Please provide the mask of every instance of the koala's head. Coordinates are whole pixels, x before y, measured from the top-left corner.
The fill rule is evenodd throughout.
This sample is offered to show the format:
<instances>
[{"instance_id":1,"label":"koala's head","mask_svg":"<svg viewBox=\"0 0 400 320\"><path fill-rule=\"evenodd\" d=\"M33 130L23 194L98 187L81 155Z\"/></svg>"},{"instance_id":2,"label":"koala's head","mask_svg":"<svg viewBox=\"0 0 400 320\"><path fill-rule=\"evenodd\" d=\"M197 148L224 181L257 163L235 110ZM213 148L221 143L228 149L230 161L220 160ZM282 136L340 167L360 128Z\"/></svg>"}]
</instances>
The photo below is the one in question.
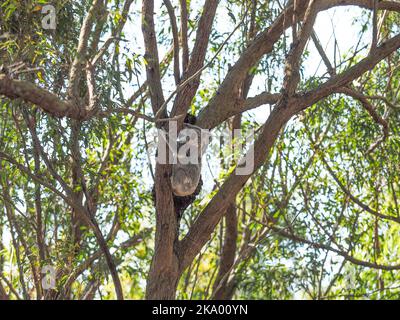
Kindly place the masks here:
<instances>
[{"instance_id":1,"label":"koala's head","mask_svg":"<svg viewBox=\"0 0 400 320\"><path fill-rule=\"evenodd\" d=\"M179 133L177 141L179 146L185 145L199 148L198 149L199 156L203 155L210 141L211 134L209 131L193 125L185 123L183 129Z\"/></svg>"}]
</instances>

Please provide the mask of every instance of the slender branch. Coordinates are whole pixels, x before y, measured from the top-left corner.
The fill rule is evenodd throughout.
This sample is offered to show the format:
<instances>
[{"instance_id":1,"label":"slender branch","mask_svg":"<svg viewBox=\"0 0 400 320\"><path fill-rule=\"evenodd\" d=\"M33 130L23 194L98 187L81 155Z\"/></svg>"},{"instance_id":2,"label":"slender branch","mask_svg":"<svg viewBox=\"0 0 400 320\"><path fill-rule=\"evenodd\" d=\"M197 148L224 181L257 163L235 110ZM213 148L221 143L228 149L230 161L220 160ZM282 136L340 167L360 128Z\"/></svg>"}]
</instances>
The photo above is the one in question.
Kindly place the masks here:
<instances>
[{"instance_id":1,"label":"slender branch","mask_svg":"<svg viewBox=\"0 0 400 320\"><path fill-rule=\"evenodd\" d=\"M69 81L68 94L70 98L75 98L75 99L79 97L79 82L83 68L85 67L85 62L87 51L88 46L88 42L91 31L95 18L96 13L103 4L103 0L93 0L92 4L83 22L80 32L79 40L76 55L72 64L70 68Z\"/></svg>"},{"instance_id":2,"label":"slender branch","mask_svg":"<svg viewBox=\"0 0 400 320\"><path fill-rule=\"evenodd\" d=\"M213 23L219 0L206 0L203 9L202 15L201 15L197 29L196 38L190 57L188 65L182 77L183 81L191 77L191 86L188 85L181 88L177 94L172 110L171 115L174 116L186 113L186 112L196 93L199 85L199 80L201 72L197 72L203 69ZM196 74L196 77L192 76Z\"/></svg>"},{"instance_id":3,"label":"slender branch","mask_svg":"<svg viewBox=\"0 0 400 320\"><path fill-rule=\"evenodd\" d=\"M279 235L297 242L305 244L317 249L327 250L328 251L333 252L341 256L346 260L354 264L374 269L387 270L400 270L400 264L394 265L384 265L370 262L361 260L356 258L352 256L346 252L335 248L329 245L318 243L287 231L283 229L277 227L270 224L268 227L275 233Z\"/></svg>"},{"instance_id":4,"label":"slender branch","mask_svg":"<svg viewBox=\"0 0 400 320\"><path fill-rule=\"evenodd\" d=\"M336 73L335 69L334 69L319 40L314 30L311 34L311 37L317 50L321 57L324 63L327 68L328 72L331 75L329 76L334 76Z\"/></svg>"},{"instance_id":5,"label":"slender branch","mask_svg":"<svg viewBox=\"0 0 400 320\"><path fill-rule=\"evenodd\" d=\"M174 58L174 72L175 84L178 85L180 81L180 69L179 48L179 35L176 18L174 11L174 9L170 1L171 0L163 0L164 3L167 8L170 20L173 37L173 48Z\"/></svg>"},{"instance_id":6,"label":"slender branch","mask_svg":"<svg viewBox=\"0 0 400 320\"><path fill-rule=\"evenodd\" d=\"M91 65L95 66L107 50L108 48L112 43L112 42L121 40L121 33L125 25L128 18L131 5L133 2L133 0L126 0L122 9L121 16L121 17L117 26L113 31L111 36L107 39L101 48L92 60Z\"/></svg>"},{"instance_id":7,"label":"slender branch","mask_svg":"<svg viewBox=\"0 0 400 320\"><path fill-rule=\"evenodd\" d=\"M80 264L69 276L64 285L64 287L69 288L76 279L96 261L100 258L102 254L102 250L98 250L89 257L89 258ZM117 248L117 252L121 250L128 249L140 244L149 233L152 229L147 228L143 230L136 235L121 243Z\"/></svg>"},{"instance_id":8,"label":"slender branch","mask_svg":"<svg viewBox=\"0 0 400 320\"><path fill-rule=\"evenodd\" d=\"M188 65L189 59L188 37L188 15L187 0L180 0L181 16L181 34L182 56L182 72L185 73Z\"/></svg>"},{"instance_id":9,"label":"slender branch","mask_svg":"<svg viewBox=\"0 0 400 320\"><path fill-rule=\"evenodd\" d=\"M317 15L318 9L317 2L319 1L311 0L307 8L303 22L303 25L298 36L296 32L295 38L290 51L286 60L285 71L285 75L283 83L283 88L284 96L286 95L290 96L294 94L300 80L300 59L305 47L308 40L313 30L313 26ZM293 11L293 15L297 20L296 6ZM295 4L297 3L295 0Z\"/></svg>"},{"instance_id":10,"label":"slender branch","mask_svg":"<svg viewBox=\"0 0 400 320\"><path fill-rule=\"evenodd\" d=\"M151 102L154 114L156 114L161 108L164 102L163 92L161 82L160 67L158 57L158 53L157 42L155 33L154 18L154 0L143 0L142 9L142 29L145 46L145 53L144 57L146 61L146 70L148 86L150 93Z\"/></svg>"},{"instance_id":11,"label":"slender branch","mask_svg":"<svg viewBox=\"0 0 400 320\"><path fill-rule=\"evenodd\" d=\"M375 109L368 100L366 96L348 87L344 87L338 90L338 91L343 93L356 99L361 103L364 108L376 123L382 127L383 134L381 138L378 139L375 143L371 145L367 152L368 153L372 152L378 145L387 139L389 135L389 125L387 121L379 115Z\"/></svg>"},{"instance_id":12,"label":"slender branch","mask_svg":"<svg viewBox=\"0 0 400 320\"><path fill-rule=\"evenodd\" d=\"M213 290L213 299L225 299L229 298L231 291L228 285L227 277L225 276L231 269L235 261L236 248L236 244L238 232L237 227L237 218L236 207L233 202L228 208L225 217L226 226L225 231L224 241L217 275L214 283Z\"/></svg>"},{"instance_id":13,"label":"slender branch","mask_svg":"<svg viewBox=\"0 0 400 320\"><path fill-rule=\"evenodd\" d=\"M179 93L188 85L202 73L206 68L210 66L212 62L216 59L223 48L242 23L244 19L244 17L241 22L237 24L237 25L234 29L219 47L218 49L211 59L207 63L191 76L179 84L175 90L174 90L163 104L160 109L155 116L156 119L160 117L161 115L165 110L167 106L167 105L175 95Z\"/></svg>"},{"instance_id":14,"label":"slender branch","mask_svg":"<svg viewBox=\"0 0 400 320\"><path fill-rule=\"evenodd\" d=\"M293 103L297 111L300 111L335 92L340 92L340 89L359 77L364 73L372 68L385 58L400 48L400 34L384 42L375 49L371 51L369 55L358 63L341 73L333 77L315 89L299 95L294 99Z\"/></svg>"},{"instance_id":15,"label":"slender branch","mask_svg":"<svg viewBox=\"0 0 400 320\"><path fill-rule=\"evenodd\" d=\"M399 223L400 223L400 218L395 216L391 216L382 214L378 211L374 210L354 196L349 189L347 189L337 176L329 165L326 160L322 155L322 153L319 153L320 157L321 160L332 177L345 194L356 204L362 209L376 217L387 220L393 221Z\"/></svg>"}]
</instances>

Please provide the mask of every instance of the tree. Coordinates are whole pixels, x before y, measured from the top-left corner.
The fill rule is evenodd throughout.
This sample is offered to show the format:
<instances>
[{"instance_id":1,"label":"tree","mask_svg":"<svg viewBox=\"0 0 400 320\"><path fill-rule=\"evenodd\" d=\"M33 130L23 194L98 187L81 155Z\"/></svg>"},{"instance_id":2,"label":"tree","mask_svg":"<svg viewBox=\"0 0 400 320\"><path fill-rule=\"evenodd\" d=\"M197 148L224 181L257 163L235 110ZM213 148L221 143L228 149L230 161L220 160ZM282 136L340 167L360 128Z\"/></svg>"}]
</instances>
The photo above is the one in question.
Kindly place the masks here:
<instances>
[{"instance_id":1,"label":"tree","mask_svg":"<svg viewBox=\"0 0 400 320\"><path fill-rule=\"evenodd\" d=\"M151 299L175 299L178 290L184 298L190 282L203 288L203 297L230 299L237 291L245 296L265 297L257 286L276 288L281 298L291 297L289 286L273 283L274 279L304 280L320 284L303 290L312 298L327 298L344 269L363 267L388 271L400 269L400 265L384 258L382 238L398 238L399 211L397 201L399 186L398 150L399 24L400 2L394 1L355 0L305 1L228 1L206 0L199 6L189 1L162 1L163 8L158 11L153 0L143 0L140 12L144 54L132 47L141 41L131 39L139 30L126 30L136 24L127 21L135 16L133 0L115 1L92 0L82 4L56 3L57 28L43 31L41 5L7 2L1 8L1 61L0 85L2 121L0 147L2 232L10 234L15 254L4 248L2 257L11 258L18 271L17 277L1 275L0 296L47 299L94 298L101 285L111 276L116 298L123 299L125 283L136 289L150 252L146 242L153 238L152 227L143 227L145 214L155 218L154 247L148 272L145 297ZM182 199L173 195L170 180L172 165L147 160L148 132L157 128L167 130L171 121L176 121L178 130L182 129L188 114L196 115L196 126L216 132L224 127L247 130L255 126L253 172L241 175L235 174L236 163L224 164L213 191ZM354 38L354 49L340 63L332 62L318 39L315 20L322 12L344 6L364 9L369 15L359 36L370 34L368 47L359 48ZM265 259L275 261L285 258L306 260L313 272L297 274L272 268L268 272L270 279L259 279L254 289L247 289L245 275L250 265L256 278L262 276ZM304 72L308 49L313 44L328 72L307 78ZM41 267L56 264L56 288L48 290L42 286ZM217 10L226 9L235 27L225 35L216 25ZM203 284L197 277L203 254L209 256L212 273ZM268 104L271 108L265 122L260 125L247 112ZM340 268L324 273L325 262L331 254L344 259ZM269 78L266 90L251 96L258 76ZM149 165L154 181L153 192L147 188L142 165ZM133 268L127 261L132 248L139 250L134 255L143 259ZM354 175L342 176L337 171L345 165L358 169ZM370 220L363 221L360 215L367 213L374 221L372 235L368 231ZM379 279L381 294L385 280L396 283L390 276L380 274ZM366 195L361 198L353 193L352 183ZM374 248L373 256L362 256L371 243ZM305 246L313 250L302 256L296 251ZM332 277L330 284L321 284L325 274ZM333 146L326 143L336 138L343 143ZM300 222L291 216L296 212L303 216ZM23 274L26 269L30 270L31 280ZM5 273L5 262L3 258L0 268ZM321 265L321 252L327 253ZM347 139L351 134L360 138Z\"/></svg>"}]
</instances>

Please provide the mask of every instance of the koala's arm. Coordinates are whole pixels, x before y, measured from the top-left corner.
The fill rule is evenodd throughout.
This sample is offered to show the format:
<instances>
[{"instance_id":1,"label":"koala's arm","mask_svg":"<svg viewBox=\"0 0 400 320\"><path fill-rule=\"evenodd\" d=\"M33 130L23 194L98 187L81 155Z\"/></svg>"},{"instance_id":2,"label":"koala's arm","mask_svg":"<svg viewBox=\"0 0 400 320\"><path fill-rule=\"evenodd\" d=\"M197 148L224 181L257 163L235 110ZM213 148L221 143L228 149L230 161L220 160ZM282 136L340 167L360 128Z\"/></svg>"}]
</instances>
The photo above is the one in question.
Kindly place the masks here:
<instances>
[{"instance_id":1,"label":"koala's arm","mask_svg":"<svg viewBox=\"0 0 400 320\"><path fill-rule=\"evenodd\" d=\"M172 189L174 194L178 196L186 196L190 195L194 193L200 180L201 168L200 164L188 164L182 165L184 164L177 164L173 165L171 179L171 183Z\"/></svg>"}]
</instances>

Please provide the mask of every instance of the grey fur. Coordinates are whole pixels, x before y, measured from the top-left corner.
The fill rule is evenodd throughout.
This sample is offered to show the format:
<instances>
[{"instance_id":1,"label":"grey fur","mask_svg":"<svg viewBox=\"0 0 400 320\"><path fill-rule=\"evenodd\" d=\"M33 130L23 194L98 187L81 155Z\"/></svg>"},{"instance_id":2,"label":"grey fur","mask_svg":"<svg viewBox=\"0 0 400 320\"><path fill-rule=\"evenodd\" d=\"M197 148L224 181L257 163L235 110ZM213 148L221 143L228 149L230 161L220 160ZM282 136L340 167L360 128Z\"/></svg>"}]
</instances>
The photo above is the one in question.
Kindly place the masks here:
<instances>
[{"instance_id":1,"label":"grey fur","mask_svg":"<svg viewBox=\"0 0 400 320\"><path fill-rule=\"evenodd\" d=\"M201 173L201 160L204 153L209 142L209 132L193 125L185 124L185 129L193 129L191 130L182 130L178 136L178 144L177 142L178 155L176 155L177 163L172 166L171 182L173 193L178 196L187 196L193 194L195 191L199 182ZM179 155L179 151L184 145L186 150L189 146L191 151L197 149L197 161L186 163L183 158L188 159Z\"/></svg>"}]
</instances>

